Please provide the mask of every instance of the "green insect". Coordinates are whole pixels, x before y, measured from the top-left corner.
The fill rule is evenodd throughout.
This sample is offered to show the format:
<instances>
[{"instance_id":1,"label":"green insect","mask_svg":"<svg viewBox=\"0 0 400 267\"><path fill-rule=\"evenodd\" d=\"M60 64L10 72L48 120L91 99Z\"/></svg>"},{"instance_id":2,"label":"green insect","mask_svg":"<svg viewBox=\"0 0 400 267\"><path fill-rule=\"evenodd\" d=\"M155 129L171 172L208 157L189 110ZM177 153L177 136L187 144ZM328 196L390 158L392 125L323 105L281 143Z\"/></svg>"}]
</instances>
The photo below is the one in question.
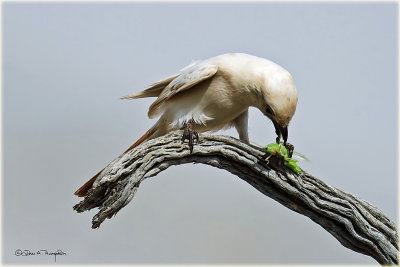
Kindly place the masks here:
<instances>
[{"instance_id":1,"label":"green insect","mask_svg":"<svg viewBox=\"0 0 400 267\"><path fill-rule=\"evenodd\" d=\"M291 154L288 150L283 144L272 143L265 146L261 148L270 154L266 159L267 162L269 158L273 156L280 156L283 160L284 165L291 169L291 170L297 174L301 174L302 172L301 168L297 165L297 160L291 158Z\"/></svg>"}]
</instances>

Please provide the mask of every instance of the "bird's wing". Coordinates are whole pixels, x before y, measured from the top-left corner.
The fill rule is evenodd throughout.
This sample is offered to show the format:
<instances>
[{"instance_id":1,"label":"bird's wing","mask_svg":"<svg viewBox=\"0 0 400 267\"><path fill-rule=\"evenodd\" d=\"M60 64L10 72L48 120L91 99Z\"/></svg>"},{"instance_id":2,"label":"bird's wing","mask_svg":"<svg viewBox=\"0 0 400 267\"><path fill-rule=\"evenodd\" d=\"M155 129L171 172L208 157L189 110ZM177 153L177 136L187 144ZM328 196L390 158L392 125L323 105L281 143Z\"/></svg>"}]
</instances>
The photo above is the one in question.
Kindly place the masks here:
<instances>
[{"instance_id":1,"label":"bird's wing","mask_svg":"<svg viewBox=\"0 0 400 267\"><path fill-rule=\"evenodd\" d=\"M144 90L138 93L129 95L122 96L121 99L132 99L148 97L158 97L167 85L172 81L180 75L178 74L171 76L161 81L156 82L152 84Z\"/></svg>"},{"instance_id":2,"label":"bird's wing","mask_svg":"<svg viewBox=\"0 0 400 267\"><path fill-rule=\"evenodd\" d=\"M213 64L205 63L201 63L184 69L183 72L169 83L160 94L156 101L152 103L149 109L148 116L152 118L158 115L161 111L161 107L164 101L170 98L178 93L191 88L199 83L208 79L212 77L218 70L218 66Z\"/></svg>"}]
</instances>

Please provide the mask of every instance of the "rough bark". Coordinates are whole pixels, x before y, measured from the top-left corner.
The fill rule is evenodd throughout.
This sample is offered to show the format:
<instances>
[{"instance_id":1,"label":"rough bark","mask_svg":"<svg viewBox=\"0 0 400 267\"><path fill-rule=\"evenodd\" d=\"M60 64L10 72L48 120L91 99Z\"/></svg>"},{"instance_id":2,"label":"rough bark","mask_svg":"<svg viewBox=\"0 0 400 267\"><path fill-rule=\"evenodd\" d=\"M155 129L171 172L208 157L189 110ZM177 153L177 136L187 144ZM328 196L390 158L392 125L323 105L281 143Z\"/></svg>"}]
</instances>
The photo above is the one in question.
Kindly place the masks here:
<instances>
[{"instance_id":1,"label":"rough bark","mask_svg":"<svg viewBox=\"0 0 400 267\"><path fill-rule=\"evenodd\" d=\"M320 225L337 239L344 246L355 251L372 257L382 265L398 264L398 236L396 225L375 207L365 201L331 186L304 171L299 176L284 166L279 158L271 157L267 163L264 159L266 154L261 149L244 143L232 137L220 136L201 135L200 142L194 146L193 154L189 152L188 145L181 142L181 132L177 131L156 139L148 141L127 153L120 156L108 165L97 179L93 187L81 202L73 207L78 213L98 207L100 211L93 217L92 228L98 228L106 218L110 218L131 201L140 184L144 179L154 176L171 166L188 163L202 163L226 170L241 178L265 195L274 199L286 207L309 218Z\"/></svg>"}]
</instances>

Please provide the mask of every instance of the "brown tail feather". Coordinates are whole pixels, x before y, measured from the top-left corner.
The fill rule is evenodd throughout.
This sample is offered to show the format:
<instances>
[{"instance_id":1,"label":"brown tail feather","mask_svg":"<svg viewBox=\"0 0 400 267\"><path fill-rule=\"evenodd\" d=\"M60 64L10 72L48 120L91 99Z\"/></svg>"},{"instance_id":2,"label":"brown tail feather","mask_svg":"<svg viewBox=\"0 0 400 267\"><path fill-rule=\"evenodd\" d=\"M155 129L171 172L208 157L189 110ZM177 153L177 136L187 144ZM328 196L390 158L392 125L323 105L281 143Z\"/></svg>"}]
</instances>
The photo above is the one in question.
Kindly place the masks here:
<instances>
[{"instance_id":1,"label":"brown tail feather","mask_svg":"<svg viewBox=\"0 0 400 267\"><path fill-rule=\"evenodd\" d=\"M133 144L126 150L123 152L125 153L129 151L139 145L153 135L157 129L157 124L150 129L141 137Z\"/></svg>"},{"instance_id":2,"label":"brown tail feather","mask_svg":"<svg viewBox=\"0 0 400 267\"><path fill-rule=\"evenodd\" d=\"M103 169L99 172L89 180L77 190L73 193L79 197L84 197L88 191L92 186L96 179L104 169Z\"/></svg>"},{"instance_id":3,"label":"brown tail feather","mask_svg":"<svg viewBox=\"0 0 400 267\"><path fill-rule=\"evenodd\" d=\"M73 193L79 197L84 197L89 190L90 188L91 190L92 186L96 179L104 169L103 169L99 172L89 180L77 190ZM156 124L150 129L132 145L125 151L123 152L125 153L129 151L139 145L143 142L148 139L156 132L158 124Z\"/></svg>"}]
</instances>

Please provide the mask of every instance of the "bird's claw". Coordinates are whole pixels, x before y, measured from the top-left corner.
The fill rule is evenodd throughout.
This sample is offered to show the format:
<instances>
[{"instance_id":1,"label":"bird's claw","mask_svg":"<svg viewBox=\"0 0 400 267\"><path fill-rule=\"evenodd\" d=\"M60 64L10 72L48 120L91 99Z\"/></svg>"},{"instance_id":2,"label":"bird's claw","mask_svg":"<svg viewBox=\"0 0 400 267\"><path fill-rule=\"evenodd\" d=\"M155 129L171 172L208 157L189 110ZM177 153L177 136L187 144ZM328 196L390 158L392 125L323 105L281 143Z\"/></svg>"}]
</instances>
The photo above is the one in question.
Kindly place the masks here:
<instances>
[{"instance_id":1,"label":"bird's claw","mask_svg":"<svg viewBox=\"0 0 400 267\"><path fill-rule=\"evenodd\" d=\"M183 144L185 140L188 139L190 152L191 154L193 151L194 140L196 139L197 144L199 141L199 136L198 132L192 129L192 125L189 123L185 123L183 127L183 132L181 141L182 141Z\"/></svg>"}]
</instances>

